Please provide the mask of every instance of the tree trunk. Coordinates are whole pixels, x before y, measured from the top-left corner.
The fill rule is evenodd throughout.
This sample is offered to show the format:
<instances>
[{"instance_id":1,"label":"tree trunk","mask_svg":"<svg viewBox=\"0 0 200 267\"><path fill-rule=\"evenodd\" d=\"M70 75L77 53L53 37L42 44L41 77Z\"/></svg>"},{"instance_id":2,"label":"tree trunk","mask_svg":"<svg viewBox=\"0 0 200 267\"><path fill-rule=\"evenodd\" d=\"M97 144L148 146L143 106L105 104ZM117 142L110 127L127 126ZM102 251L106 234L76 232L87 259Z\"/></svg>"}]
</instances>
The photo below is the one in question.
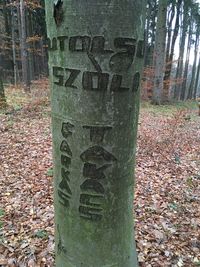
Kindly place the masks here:
<instances>
[{"instance_id":1,"label":"tree trunk","mask_svg":"<svg viewBox=\"0 0 200 267\"><path fill-rule=\"evenodd\" d=\"M33 45L34 47L34 42L29 42L27 45L27 49L30 51L27 51L27 57L29 68L29 73L30 81L34 80L35 78L34 62L34 58L36 55L34 56L34 52ZM33 37L32 24L32 16L31 12L33 11L29 11L27 8L26 13L25 19L26 27L27 37Z\"/></svg>"},{"instance_id":2,"label":"tree trunk","mask_svg":"<svg viewBox=\"0 0 200 267\"><path fill-rule=\"evenodd\" d=\"M160 0L159 3L158 15L156 33L156 38L154 52L154 65L155 69L154 86L152 102L155 104L161 104L162 102L163 88L163 79L165 67L165 53L166 33L166 22L167 4L167 0Z\"/></svg>"},{"instance_id":3,"label":"tree trunk","mask_svg":"<svg viewBox=\"0 0 200 267\"><path fill-rule=\"evenodd\" d=\"M0 76L0 108L4 108L6 105L6 100L5 93L4 89L3 82L1 75Z\"/></svg>"},{"instance_id":4,"label":"tree trunk","mask_svg":"<svg viewBox=\"0 0 200 267\"><path fill-rule=\"evenodd\" d=\"M150 20L149 24L150 40L148 52L148 65L152 66L154 61L154 48L155 44L156 26L156 22L158 7L157 0L148 0L148 3L150 11Z\"/></svg>"},{"instance_id":5,"label":"tree trunk","mask_svg":"<svg viewBox=\"0 0 200 267\"><path fill-rule=\"evenodd\" d=\"M196 99L197 97L198 92L199 94L198 88L199 88L198 84L199 86L199 82L200 68L200 55L199 53L199 57L197 71L196 76L194 89L194 93L193 98Z\"/></svg>"},{"instance_id":6,"label":"tree trunk","mask_svg":"<svg viewBox=\"0 0 200 267\"><path fill-rule=\"evenodd\" d=\"M148 64L148 53L149 47L148 40L149 32L150 16L150 9L151 8L147 7L146 12L146 20L144 40L145 41L144 48L144 66L147 66Z\"/></svg>"},{"instance_id":7,"label":"tree trunk","mask_svg":"<svg viewBox=\"0 0 200 267\"><path fill-rule=\"evenodd\" d=\"M12 34L11 33L12 37L12 50L13 64L14 80L15 87L17 85L18 79L19 76L17 63L16 58L16 43L15 28L16 22L14 12L12 7L11 11L12 19L12 30L11 28Z\"/></svg>"},{"instance_id":8,"label":"tree trunk","mask_svg":"<svg viewBox=\"0 0 200 267\"><path fill-rule=\"evenodd\" d=\"M192 99L194 94L195 88L194 89L195 81L196 72L197 64L197 57L198 53L199 37L199 32L198 25L196 31L196 36L194 52L194 58L192 70L192 74L190 83L188 92L187 99Z\"/></svg>"},{"instance_id":9,"label":"tree trunk","mask_svg":"<svg viewBox=\"0 0 200 267\"><path fill-rule=\"evenodd\" d=\"M187 87L188 70L189 66L189 61L191 46L192 30L192 23L190 23L189 28L188 39L187 50L185 64L184 69L184 73L183 75L184 79L182 85L180 98L183 102L184 101L186 97Z\"/></svg>"},{"instance_id":10,"label":"tree trunk","mask_svg":"<svg viewBox=\"0 0 200 267\"><path fill-rule=\"evenodd\" d=\"M185 49L186 40L186 36L188 27L188 13L189 9L187 0L184 0L183 8L184 10L183 14L182 33L180 38L181 38L179 50L178 64L177 66L176 77L177 83L175 87L174 94L174 98L177 100L179 100L181 93L181 86L182 88L181 82L183 78L183 61ZM181 98L183 98L184 91L182 94Z\"/></svg>"},{"instance_id":11,"label":"tree trunk","mask_svg":"<svg viewBox=\"0 0 200 267\"><path fill-rule=\"evenodd\" d=\"M29 73L28 56L26 40L26 26L25 11L24 0L20 0L20 15L21 21L20 25L21 27L21 36L20 40L21 48L21 52L22 70L22 75L23 81L25 88L24 86L25 91L29 92L30 90L30 80Z\"/></svg>"},{"instance_id":12,"label":"tree trunk","mask_svg":"<svg viewBox=\"0 0 200 267\"><path fill-rule=\"evenodd\" d=\"M145 2L140 0L126 0L86 1L58 0L53 2L46 0L46 12L49 43L49 62L52 92L52 117L54 158L55 196L56 252L56 267L71 267L76 266L89 267L118 266L129 267L138 266L137 261L134 237L133 217L133 202L135 147L140 93L139 92L140 76L143 58L144 18Z\"/></svg>"},{"instance_id":13,"label":"tree trunk","mask_svg":"<svg viewBox=\"0 0 200 267\"><path fill-rule=\"evenodd\" d=\"M172 30L172 23L174 19L175 13L175 5L176 4L172 3L172 6L169 12L168 11L167 26L167 37L166 52L166 63L169 63L170 51L171 44Z\"/></svg>"},{"instance_id":14,"label":"tree trunk","mask_svg":"<svg viewBox=\"0 0 200 267\"><path fill-rule=\"evenodd\" d=\"M175 46L176 40L178 36L179 28L179 19L180 15L181 5L182 0L178 0L177 5L175 26L174 28L174 32L172 38L171 47L169 55L167 55L166 66L166 68L164 78L164 79L163 98L165 102L168 101L169 97L170 83L171 72L173 64L173 59Z\"/></svg>"}]
</instances>

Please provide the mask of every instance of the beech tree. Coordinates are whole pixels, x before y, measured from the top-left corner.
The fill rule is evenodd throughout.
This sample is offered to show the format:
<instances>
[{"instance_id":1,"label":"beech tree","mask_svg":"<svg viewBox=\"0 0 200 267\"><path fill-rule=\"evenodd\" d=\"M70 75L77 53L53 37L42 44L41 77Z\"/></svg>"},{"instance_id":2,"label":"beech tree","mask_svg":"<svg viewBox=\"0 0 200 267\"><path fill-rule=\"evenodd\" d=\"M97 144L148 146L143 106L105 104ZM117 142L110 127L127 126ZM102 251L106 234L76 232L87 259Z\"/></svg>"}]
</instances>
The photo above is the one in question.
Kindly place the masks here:
<instances>
[{"instance_id":1,"label":"beech tree","mask_svg":"<svg viewBox=\"0 0 200 267\"><path fill-rule=\"evenodd\" d=\"M166 25L167 5L167 0L161 0L159 1L158 12L158 17L156 31L156 35L154 51L154 65L155 69L154 86L153 97L152 99L154 104L161 104L163 99L163 85L165 66L165 60L166 40Z\"/></svg>"},{"instance_id":2,"label":"beech tree","mask_svg":"<svg viewBox=\"0 0 200 267\"><path fill-rule=\"evenodd\" d=\"M143 56L143 31L145 2L140 0L88 1L57 0L53 2L46 0L46 15L49 49L49 63L52 93L52 118L53 136L55 192L56 256L56 266L63 267L81 266L86 267L118 266L137 267L137 261L134 237L133 216L133 203L135 147L137 128L139 100L139 88Z\"/></svg>"}]
</instances>

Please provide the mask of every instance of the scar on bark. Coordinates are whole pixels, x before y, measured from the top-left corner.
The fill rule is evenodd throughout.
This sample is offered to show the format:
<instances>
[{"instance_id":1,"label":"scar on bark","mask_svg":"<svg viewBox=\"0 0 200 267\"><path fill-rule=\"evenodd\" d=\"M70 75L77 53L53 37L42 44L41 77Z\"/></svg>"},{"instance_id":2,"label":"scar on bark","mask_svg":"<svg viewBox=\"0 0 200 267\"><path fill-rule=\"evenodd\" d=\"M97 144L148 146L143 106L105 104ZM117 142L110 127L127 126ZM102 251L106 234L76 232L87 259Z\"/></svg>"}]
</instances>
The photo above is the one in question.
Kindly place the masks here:
<instances>
[{"instance_id":1,"label":"scar on bark","mask_svg":"<svg viewBox=\"0 0 200 267\"><path fill-rule=\"evenodd\" d=\"M63 20L64 16L63 5L63 1L61 0L57 0L55 1L54 2L54 10L53 15L57 26L60 26Z\"/></svg>"}]
</instances>

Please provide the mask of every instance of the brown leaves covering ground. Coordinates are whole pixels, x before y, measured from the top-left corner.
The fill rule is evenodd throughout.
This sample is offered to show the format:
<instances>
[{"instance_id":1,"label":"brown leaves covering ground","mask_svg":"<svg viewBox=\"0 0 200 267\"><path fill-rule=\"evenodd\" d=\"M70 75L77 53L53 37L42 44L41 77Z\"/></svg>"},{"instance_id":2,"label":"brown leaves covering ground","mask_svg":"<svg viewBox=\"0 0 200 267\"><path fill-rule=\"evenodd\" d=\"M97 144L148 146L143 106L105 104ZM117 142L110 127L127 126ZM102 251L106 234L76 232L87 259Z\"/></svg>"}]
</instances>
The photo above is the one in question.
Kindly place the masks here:
<instances>
[{"instance_id":1,"label":"brown leaves covering ground","mask_svg":"<svg viewBox=\"0 0 200 267\"><path fill-rule=\"evenodd\" d=\"M184 267L200 266L200 163L200 120L193 112L179 111L172 113L159 112L155 109L144 108L141 113L138 140L137 163L136 175L137 181L135 205L136 221L136 237L140 267L154 267L165 266ZM33 107L29 105L19 111L0 115L0 203L0 266L27 266L31 267L38 266L53 266L54 262L52 184L52 168L50 118L50 111L48 106L41 106L37 103Z\"/></svg>"},{"instance_id":2,"label":"brown leaves covering ground","mask_svg":"<svg viewBox=\"0 0 200 267\"><path fill-rule=\"evenodd\" d=\"M135 206L136 218L136 237L139 254L140 267L161 266L171 266L184 267L200 266L200 165L200 119L185 111L177 111L169 117L165 113L160 115L143 110L141 117L141 123L139 131L138 145L137 166L136 172L137 182Z\"/></svg>"}]
</instances>

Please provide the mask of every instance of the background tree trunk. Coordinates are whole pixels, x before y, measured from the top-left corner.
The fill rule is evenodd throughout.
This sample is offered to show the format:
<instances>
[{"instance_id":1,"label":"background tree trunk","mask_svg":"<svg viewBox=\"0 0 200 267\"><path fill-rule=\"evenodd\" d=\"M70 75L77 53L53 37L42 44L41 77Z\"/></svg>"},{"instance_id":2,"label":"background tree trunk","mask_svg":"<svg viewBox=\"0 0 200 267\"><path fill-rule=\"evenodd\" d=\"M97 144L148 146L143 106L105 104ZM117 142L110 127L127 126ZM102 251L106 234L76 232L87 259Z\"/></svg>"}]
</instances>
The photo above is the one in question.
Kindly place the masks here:
<instances>
[{"instance_id":1,"label":"background tree trunk","mask_svg":"<svg viewBox=\"0 0 200 267\"><path fill-rule=\"evenodd\" d=\"M167 4L167 0L159 0L158 16L156 32L156 38L154 52L154 64L155 70L154 85L152 102L155 104L161 104L162 100L163 92L163 82L165 67L165 53L166 33L166 24Z\"/></svg>"},{"instance_id":2,"label":"background tree trunk","mask_svg":"<svg viewBox=\"0 0 200 267\"><path fill-rule=\"evenodd\" d=\"M195 89L194 84L195 86L195 81L197 65L198 50L199 42L199 28L197 25L196 30L196 37L194 51L194 60L192 68L192 72L191 79L188 92L187 99L192 99L194 94Z\"/></svg>"},{"instance_id":3,"label":"background tree trunk","mask_svg":"<svg viewBox=\"0 0 200 267\"><path fill-rule=\"evenodd\" d=\"M192 23L190 23L188 37L188 42L187 47L186 58L185 62L183 78L184 78L182 85L180 99L184 101L186 97L187 89L187 79L188 75L189 61L191 46L192 30Z\"/></svg>"},{"instance_id":4,"label":"background tree trunk","mask_svg":"<svg viewBox=\"0 0 200 267\"><path fill-rule=\"evenodd\" d=\"M199 83L200 67L200 54L199 52L199 57L197 71L195 80L194 93L193 98L196 99L199 92L199 85L198 87Z\"/></svg>"},{"instance_id":5,"label":"background tree trunk","mask_svg":"<svg viewBox=\"0 0 200 267\"><path fill-rule=\"evenodd\" d=\"M88 1L59 0L53 2L46 0L46 11L49 42L49 61L52 92L52 116L53 132L55 192L56 253L56 266L61 267L77 266L88 267L116 266L137 267L137 261L134 237L133 216L133 192L134 182L133 175L135 156L135 147L138 117L140 72L142 67L143 55L143 31L145 2L140 0Z\"/></svg>"},{"instance_id":6,"label":"background tree trunk","mask_svg":"<svg viewBox=\"0 0 200 267\"><path fill-rule=\"evenodd\" d=\"M0 76L0 108L4 108L6 105L6 100L4 88L3 81L1 75Z\"/></svg>"},{"instance_id":7,"label":"background tree trunk","mask_svg":"<svg viewBox=\"0 0 200 267\"><path fill-rule=\"evenodd\" d=\"M181 4L182 0L178 0L177 2L176 11L176 17L174 31L172 38L171 45L171 47L169 55L167 55L166 66L166 68L164 78L163 96L163 98L165 102L169 100L170 81L170 80L173 63L174 52L176 40L178 36L179 28L180 14L181 8Z\"/></svg>"},{"instance_id":8,"label":"background tree trunk","mask_svg":"<svg viewBox=\"0 0 200 267\"><path fill-rule=\"evenodd\" d=\"M181 39L180 42L179 52L178 63L176 73L176 78L178 82L177 83L175 87L174 94L174 98L177 100L179 100L181 94L181 98L184 98L184 92L181 93L181 90L182 86L181 81L184 77L183 76L183 70L184 62L183 60L184 56L186 39L187 31L189 25L188 21L189 15L188 17L189 8L188 4L188 0L184 0L183 5L183 16L182 31L180 39Z\"/></svg>"},{"instance_id":9,"label":"background tree trunk","mask_svg":"<svg viewBox=\"0 0 200 267\"><path fill-rule=\"evenodd\" d=\"M26 40L26 14L25 9L24 0L20 0L20 12L21 24L20 22L21 30L21 53L22 71L22 76L23 82L25 86L25 91L30 91L30 84L29 69L28 58L28 54Z\"/></svg>"},{"instance_id":10,"label":"background tree trunk","mask_svg":"<svg viewBox=\"0 0 200 267\"><path fill-rule=\"evenodd\" d=\"M11 36L12 40L12 50L13 64L14 80L14 81L15 87L18 81L19 77L18 67L16 57L16 39L15 35L16 19L13 11L13 7L11 10L12 22L12 30L11 28L12 34Z\"/></svg>"}]
</instances>

